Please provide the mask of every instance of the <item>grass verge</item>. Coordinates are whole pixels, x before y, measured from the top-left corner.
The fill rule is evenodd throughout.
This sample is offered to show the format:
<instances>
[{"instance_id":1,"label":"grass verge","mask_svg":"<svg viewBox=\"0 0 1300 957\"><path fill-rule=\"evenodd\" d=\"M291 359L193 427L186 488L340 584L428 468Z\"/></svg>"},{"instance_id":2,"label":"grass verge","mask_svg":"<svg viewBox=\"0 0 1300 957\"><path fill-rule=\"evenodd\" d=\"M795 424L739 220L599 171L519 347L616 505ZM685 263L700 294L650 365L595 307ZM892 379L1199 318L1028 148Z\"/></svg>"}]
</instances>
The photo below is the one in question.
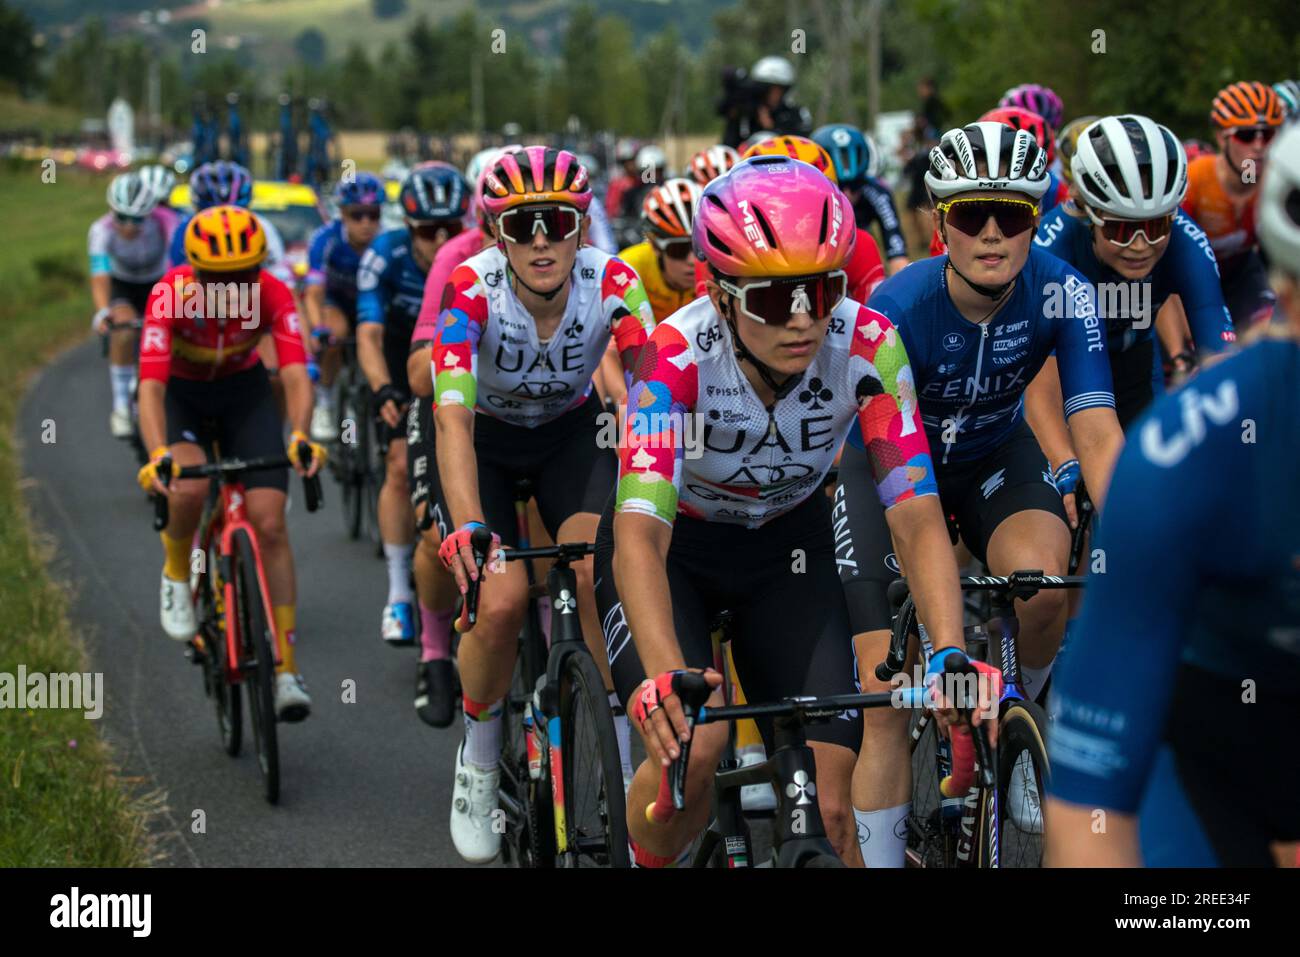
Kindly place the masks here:
<instances>
[{"instance_id":1,"label":"grass verge","mask_svg":"<svg viewBox=\"0 0 1300 957\"><path fill-rule=\"evenodd\" d=\"M87 671L86 650L68 622L66 594L49 578L44 562L48 556L33 531L20 491L15 424L26 378L60 348L85 335L92 308L86 284L86 232L92 219L103 212L106 179L66 169L58 169L56 183L41 183L40 167L6 163L0 171L0 219L15 226L0 236L0 395L0 674L17 675L18 665L25 665L28 674ZM117 772L95 723L76 710L0 708L0 866L140 866L149 862L153 853L147 829L148 804Z\"/></svg>"}]
</instances>

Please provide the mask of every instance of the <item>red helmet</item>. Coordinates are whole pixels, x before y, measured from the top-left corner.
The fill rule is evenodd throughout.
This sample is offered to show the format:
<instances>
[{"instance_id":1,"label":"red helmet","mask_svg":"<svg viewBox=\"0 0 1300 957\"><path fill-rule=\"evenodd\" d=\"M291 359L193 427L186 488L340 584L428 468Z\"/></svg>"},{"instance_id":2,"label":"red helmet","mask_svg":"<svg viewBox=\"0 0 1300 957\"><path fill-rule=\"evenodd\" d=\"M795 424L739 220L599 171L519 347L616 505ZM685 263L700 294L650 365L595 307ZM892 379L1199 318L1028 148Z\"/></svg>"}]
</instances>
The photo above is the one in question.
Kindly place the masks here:
<instances>
[{"instance_id":1,"label":"red helmet","mask_svg":"<svg viewBox=\"0 0 1300 957\"><path fill-rule=\"evenodd\" d=\"M1040 115L1026 108L1010 106L995 108L980 117L980 121L1000 122L1018 129L1024 129L1031 132L1040 148L1047 152L1047 160L1050 165L1054 158L1054 131L1049 122Z\"/></svg>"},{"instance_id":2,"label":"red helmet","mask_svg":"<svg viewBox=\"0 0 1300 957\"><path fill-rule=\"evenodd\" d=\"M694 179L702 188L714 179L728 171L740 161L739 153L732 147L722 144L718 144L698 152L690 161L689 168Z\"/></svg>"}]
</instances>

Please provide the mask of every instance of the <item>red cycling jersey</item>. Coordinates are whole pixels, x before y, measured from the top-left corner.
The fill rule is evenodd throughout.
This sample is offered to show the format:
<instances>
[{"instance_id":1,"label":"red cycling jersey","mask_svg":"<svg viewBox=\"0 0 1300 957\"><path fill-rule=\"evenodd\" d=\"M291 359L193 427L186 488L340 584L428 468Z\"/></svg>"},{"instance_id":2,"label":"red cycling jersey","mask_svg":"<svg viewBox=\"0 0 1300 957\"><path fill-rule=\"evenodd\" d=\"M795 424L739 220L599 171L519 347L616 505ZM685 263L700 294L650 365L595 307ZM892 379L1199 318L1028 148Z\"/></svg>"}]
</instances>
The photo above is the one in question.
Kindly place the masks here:
<instances>
[{"instance_id":1,"label":"red cycling jersey","mask_svg":"<svg viewBox=\"0 0 1300 957\"><path fill-rule=\"evenodd\" d=\"M140 378L165 382L172 376L190 380L217 380L251 368L260 362L255 346L263 334L272 333L280 368L306 362L294 301L286 285L265 271L260 271L258 281L240 289L238 313L215 319L218 311L194 276L192 267L187 264L170 269L154 286L146 305L140 352Z\"/></svg>"}]
</instances>

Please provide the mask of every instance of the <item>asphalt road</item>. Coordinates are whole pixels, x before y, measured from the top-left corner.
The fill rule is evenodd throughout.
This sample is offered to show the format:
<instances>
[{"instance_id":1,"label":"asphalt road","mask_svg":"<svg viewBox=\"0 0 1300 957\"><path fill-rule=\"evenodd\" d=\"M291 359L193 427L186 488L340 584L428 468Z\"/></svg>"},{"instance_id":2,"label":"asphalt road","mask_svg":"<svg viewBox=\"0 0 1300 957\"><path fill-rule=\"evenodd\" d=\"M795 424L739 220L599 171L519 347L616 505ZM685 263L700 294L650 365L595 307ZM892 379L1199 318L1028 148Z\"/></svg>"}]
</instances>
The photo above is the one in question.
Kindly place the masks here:
<instances>
[{"instance_id":1,"label":"asphalt road","mask_svg":"<svg viewBox=\"0 0 1300 957\"><path fill-rule=\"evenodd\" d=\"M300 725L280 725L281 803L273 807L263 799L246 717L244 750L233 760L221 748L213 709L203 692L200 671L185 659L182 646L163 635L158 618L158 592L162 555L149 504L135 483L132 451L108 435L108 381L97 343L88 342L60 356L31 385L19 421L27 496L39 529L55 540L54 576L70 590L72 621L86 639L92 670L103 672L106 700L102 728L124 772L164 792L167 810L155 824L167 865L178 866L454 866L463 863L452 847L448 827L453 762L461 728L433 729L418 721L412 702L417 652L386 647L379 635L379 620L386 594L386 570L370 545L346 540L335 482L325 477L325 509L309 515L301 503L301 483L293 479L289 516L290 536L297 562L299 664L313 697L313 714ZM342 703L342 687L345 680L355 680L355 703ZM55 442L40 441L45 420L55 423ZM195 810L204 811L206 833L194 833Z\"/></svg>"}]
</instances>

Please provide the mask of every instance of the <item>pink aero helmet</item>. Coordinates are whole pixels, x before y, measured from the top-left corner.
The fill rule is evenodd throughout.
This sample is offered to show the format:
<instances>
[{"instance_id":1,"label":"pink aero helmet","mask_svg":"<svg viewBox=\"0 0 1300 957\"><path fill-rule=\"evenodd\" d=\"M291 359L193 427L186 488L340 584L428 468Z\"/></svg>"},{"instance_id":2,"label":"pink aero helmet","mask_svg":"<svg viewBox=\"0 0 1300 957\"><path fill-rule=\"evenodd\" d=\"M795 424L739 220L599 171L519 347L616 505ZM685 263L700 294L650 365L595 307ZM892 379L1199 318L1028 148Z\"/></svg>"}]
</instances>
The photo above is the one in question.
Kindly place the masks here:
<instances>
[{"instance_id":1,"label":"pink aero helmet","mask_svg":"<svg viewBox=\"0 0 1300 957\"><path fill-rule=\"evenodd\" d=\"M484 208L494 217L511 208L535 203L555 203L573 206L584 214L590 206L592 195L587 171L572 152L534 144L512 153L501 153L486 169L480 194Z\"/></svg>"},{"instance_id":2,"label":"pink aero helmet","mask_svg":"<svg viewBox=\"0 0 1300 957\"><path fill-rule=\"evenodd\" d=\"M856 236L855 217L848 197L820 171L809 164L783 156L768 156L747 159L705 187L697 208L692 234L696 254L721 274L734 277L776 277L808 275L841 269L850 257Z\"/></svg>"}]
</instances>

